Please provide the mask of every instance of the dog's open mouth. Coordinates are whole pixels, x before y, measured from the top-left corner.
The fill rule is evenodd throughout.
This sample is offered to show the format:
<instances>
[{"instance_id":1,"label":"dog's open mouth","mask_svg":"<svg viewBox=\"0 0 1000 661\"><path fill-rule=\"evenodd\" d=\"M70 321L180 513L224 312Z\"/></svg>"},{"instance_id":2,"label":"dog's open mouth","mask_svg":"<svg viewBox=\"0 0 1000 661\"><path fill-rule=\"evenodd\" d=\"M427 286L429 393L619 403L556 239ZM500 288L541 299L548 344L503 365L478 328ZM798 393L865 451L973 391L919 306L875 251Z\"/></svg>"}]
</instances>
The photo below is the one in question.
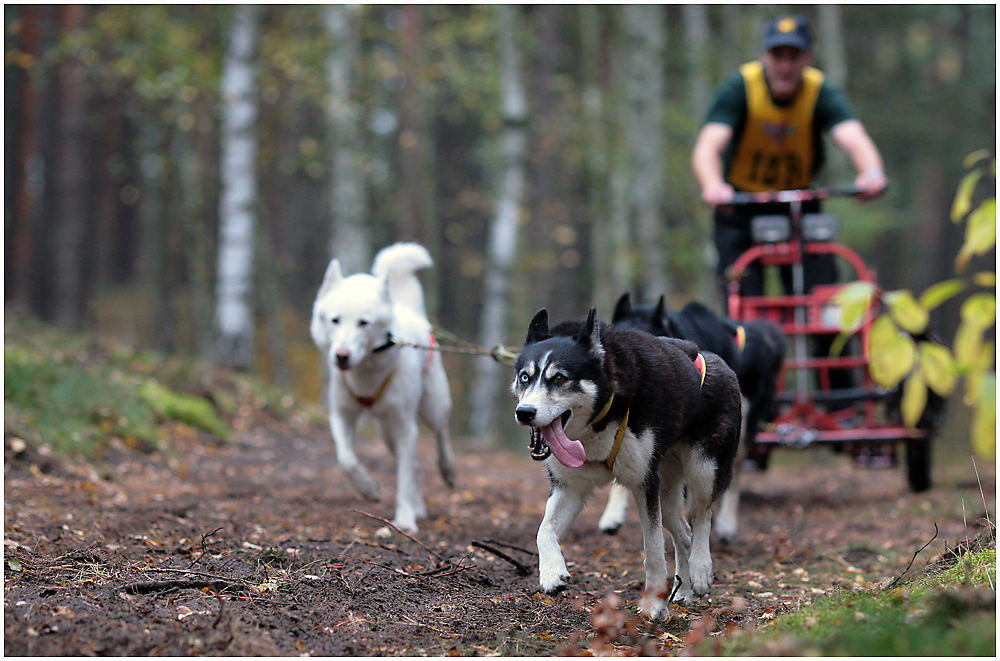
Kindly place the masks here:
<instances>
[{"instance_id":1,"label":"dog's open mouth","mask_svg":"<svg viewBox=\"0 0 1000 661\"><path fill-rule=\"evenodd\" d=\"M557 417L548 425L538 428L532 428L532 437L531 454L533 458L540 459L547 458L549 449L562 464L570 468L577 468L583 465L586 459L586 453L582 443L576 440L569 439L564 432L564 426L571 416L571 412L568 410L561 415Z\"/></svg>"}]
</instances>

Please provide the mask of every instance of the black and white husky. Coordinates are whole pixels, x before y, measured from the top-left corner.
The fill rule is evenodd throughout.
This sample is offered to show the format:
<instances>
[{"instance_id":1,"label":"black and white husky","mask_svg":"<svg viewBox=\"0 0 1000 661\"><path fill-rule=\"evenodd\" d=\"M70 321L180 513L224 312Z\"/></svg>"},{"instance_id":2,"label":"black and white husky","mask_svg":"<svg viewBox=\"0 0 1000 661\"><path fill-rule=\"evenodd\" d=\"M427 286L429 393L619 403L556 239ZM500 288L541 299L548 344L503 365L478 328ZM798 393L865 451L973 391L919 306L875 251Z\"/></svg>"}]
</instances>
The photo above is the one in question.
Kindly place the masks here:
<instances>
[{"instance_id":1,"label":"black and white husky","mask_svg":"<svg viewBox=\"0 0 1000 661\"><path fill-rule=\"evenodd\" d=\"M549 329L547 311L543 308L531 320L522 352L516 361L512 390L517 400L515 418L533 429L533 457L546 459L552 487L537 535L540 586L549 593L564 586L569 573L558 542L595 488L613 479L633 493L642 523L647 613L654 618L664 609L667 578L663 526L671 533L675 550L676 598L685 602L707 593L713 580L709 541L712 504L729 484L738 443L741 417L740 393L734 372L717 355L699 351L689 342L655 337L647 333L599 324L593 307L584 323L568 322Z\"/></svg>"},{"instance_id":2,"label":"black and white husky","mask_svg":"<svg viewBox=\"0 0 1000 661\"><path fill-rule=\"evenodd\" d=\"M397 461L397 487L394 525L408 531L417 531L417 520L426 516L426 507L420 484L417 456L418 418L430 427L437 437L439 470L447 485L453 485L455 465L447 422L452 406L448 382L439 352L405 345L434 346L432 327L425 314L423 292L415 271L432 265L431 257L422 246L412 243L397 243L380 250L373 263L372 272L343 276L338 259L331 259L314 304L310 329L313 340L323 354L329 369L329 420L339 462L356 489L369 500L378 500L378 486L355 455L356 428L363 414L368 413L381 429L386 443Z\"/></svg>"},{"instance_id":3,"label":"black and white husky","mask_svg":"<svg viewBox=\"0 0 1000 661\"><path fill-rule=\"evenodd\" d=\"M617 300L611 324L617 327L643 330L658 336L671 337L692 341L700 348L716 353L736 372L743 398L743 424L740 448L734 468L733 482L721 498L715 514L714 528L717 535L724 542L732 541L738 529L738 515L740 468L761 426L774 418L777 380L785 356L786 344L781 328L769 320L757 320L740 323L716 313L701 303L691 302L679 310L667 310L663 296L653 305L632 306L630 295L626 292ZM625 519L628 495L623 488L613 486L604 512L598 526L604 532L615 533Z\"/></svg>"}]
</instances>

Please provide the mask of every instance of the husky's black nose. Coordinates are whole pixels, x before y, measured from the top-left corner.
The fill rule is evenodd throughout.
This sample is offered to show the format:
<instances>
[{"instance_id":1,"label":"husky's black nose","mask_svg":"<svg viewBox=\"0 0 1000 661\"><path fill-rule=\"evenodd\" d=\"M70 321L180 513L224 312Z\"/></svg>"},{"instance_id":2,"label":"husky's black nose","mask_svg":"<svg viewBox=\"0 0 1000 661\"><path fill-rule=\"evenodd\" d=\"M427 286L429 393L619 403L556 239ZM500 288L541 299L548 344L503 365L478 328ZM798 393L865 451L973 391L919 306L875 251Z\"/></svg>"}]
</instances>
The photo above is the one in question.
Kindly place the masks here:
<instances>
[{"instance_id":1,"label":"husky's black nose","mask_svg":"<svg viewBox=\"0 0 1000 661\"><path fill-rule=\"evenodd\" d=\"M537 412L536 407L530 406L518 406L515 411L515 416L518 421L525 424L530 423L534 419Z\"/></svg>"}]
</instances>

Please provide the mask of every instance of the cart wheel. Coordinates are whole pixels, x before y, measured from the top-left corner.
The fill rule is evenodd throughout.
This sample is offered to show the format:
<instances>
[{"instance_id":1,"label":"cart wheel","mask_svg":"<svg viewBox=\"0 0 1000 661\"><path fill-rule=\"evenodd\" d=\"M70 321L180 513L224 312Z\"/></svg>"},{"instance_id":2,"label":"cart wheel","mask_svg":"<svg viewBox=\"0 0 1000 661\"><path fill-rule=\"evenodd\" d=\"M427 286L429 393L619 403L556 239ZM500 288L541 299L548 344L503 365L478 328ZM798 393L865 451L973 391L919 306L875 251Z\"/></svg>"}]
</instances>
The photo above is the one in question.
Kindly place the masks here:
<instances>
[{"instance_id":1,"label":"cart wheel","mask_svg":"<svg viewBox=\"0 0 1000 661\"><path fill-rule=\"evenodd\" d=\"M906 466L908 483L913 492L918 493L930 489L932 485L932 465L931 438L924 441L907 443L905 449Z\"/></svg>"}]
</instances>

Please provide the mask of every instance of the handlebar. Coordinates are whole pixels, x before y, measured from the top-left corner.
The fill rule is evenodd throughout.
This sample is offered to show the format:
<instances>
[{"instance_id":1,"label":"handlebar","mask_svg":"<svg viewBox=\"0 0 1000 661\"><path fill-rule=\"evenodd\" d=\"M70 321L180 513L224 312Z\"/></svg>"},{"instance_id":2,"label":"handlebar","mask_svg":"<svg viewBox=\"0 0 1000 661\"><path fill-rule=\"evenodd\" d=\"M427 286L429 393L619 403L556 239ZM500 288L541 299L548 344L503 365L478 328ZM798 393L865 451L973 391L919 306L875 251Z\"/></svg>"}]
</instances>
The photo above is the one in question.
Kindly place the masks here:
<instances>
[{"instance_id":1,"label":"handlebar","mask_svg":"<svg viewBox=\"0 0 1000 661\"><path fill-rule=\"evenodd\" d=\"M747 192L739 191L735 192L731 200L725 204L720 206L766 203L790 203L824 199L829 197L844 196L856 196L863 192L859 187L851 185L821 188L759 192Z\"/></svg>"}]
</instances>

